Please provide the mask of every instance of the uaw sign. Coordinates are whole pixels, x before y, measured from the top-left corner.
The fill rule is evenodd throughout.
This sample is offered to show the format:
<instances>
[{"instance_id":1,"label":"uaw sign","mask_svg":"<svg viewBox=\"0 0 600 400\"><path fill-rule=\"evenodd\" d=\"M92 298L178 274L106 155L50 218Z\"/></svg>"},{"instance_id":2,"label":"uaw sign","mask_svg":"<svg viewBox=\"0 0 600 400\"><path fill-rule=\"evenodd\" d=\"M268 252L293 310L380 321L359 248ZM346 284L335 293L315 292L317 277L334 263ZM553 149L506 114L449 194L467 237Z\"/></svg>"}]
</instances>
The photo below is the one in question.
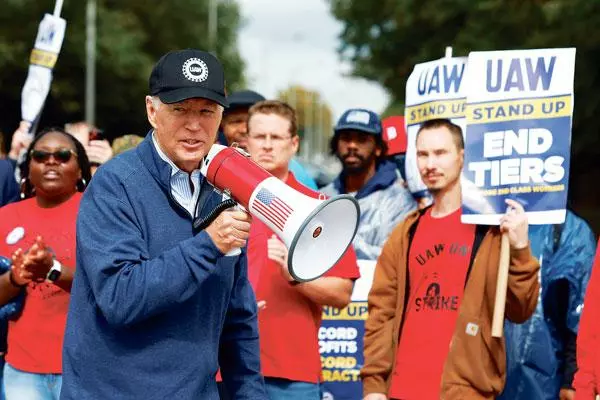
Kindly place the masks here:
<instances>
[{"instance_id":1,"label":"uaw sign","mask_svg":"<svg viewBox=\"0 0 600 400\"><path fill-rule=\"evenodd\" d=\"M49 92L52 79L52 71L56 63L64 38L66 26L66 20L46 13L39 26L35 44L30 56L30 64L26 81L22 90L22 119L31 122L35 120L40 112L47 96Z\"/></svg>"},{"instance_id":2,"label":"uaw sign","mask_svg":"<svg viewBox=\"0 0 600 400\"><path fill-rule=\"evenodd\" d=\"M428 192L422 181L417 167L416 152L416 136L422 123L435 119L448 119L465 130L465 111L466 95L463 88L463 82L466 71L467 58L452 58L448 57L437 60L416 65L406 84L406 97L405 120L407 128L407 142L405 168L408 187L413 195L421 197Z\"/></svg>"},{"instance_id":3,"label":"uaw sign","mask_svg":"<svg viewBox=\"0 0 600 400\"><path fill-rule=\"evenodd\" d=\"M575 48L511 51L471 52L468 59L468 74L465 81L467 97L466 117L467 121L465 159L463 171L463 198L471 199L470 204L463 204L462 221L466 223L488 224L497 225L506 208L505 199L511 198L523 203L531 224L553 224L565 222L569 174L575 56Z\"/></svg>"},{"instance_id":4,"label":"uaw sign","mask_svg":"<svg viewBox=\"0 0 600 400\"><path fill-rule=\"evenodd\" d=\"M344 309L339 309L329 306L323 307L322 322L318 335L323 377L323 400L362 400L362 383L360 377L360 371L364 363L363 347L364 348L365 321L368 315L368 306L367 297L372 284L376 262L372 260L358 260L361 276L355 283L352 295L352 302Z\"/></svg>"}]
</instances>

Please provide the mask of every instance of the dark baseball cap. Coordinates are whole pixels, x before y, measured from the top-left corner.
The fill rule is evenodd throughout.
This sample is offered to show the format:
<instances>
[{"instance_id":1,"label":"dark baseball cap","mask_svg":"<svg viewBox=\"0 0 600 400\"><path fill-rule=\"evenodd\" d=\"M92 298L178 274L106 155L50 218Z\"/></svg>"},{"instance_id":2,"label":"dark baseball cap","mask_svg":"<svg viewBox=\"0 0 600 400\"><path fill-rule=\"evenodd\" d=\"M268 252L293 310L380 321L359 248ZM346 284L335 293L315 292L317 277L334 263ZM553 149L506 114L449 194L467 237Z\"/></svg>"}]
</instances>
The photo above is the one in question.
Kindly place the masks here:
<instances>
[{"instance_id":1,"label":"dark baseball cap","mask_svg":"<svg viewBox=\"0 0 600 400\"><path fill-rule=\"evenodd\" d=\"M229 110L237 108L248 108L261 101L265 101L265 97L258 93L254 91L250 90L243 90L241 91L237 91L232 93L228 96Z\"/></svg>"},{"instance_id":2,"label":"dark baseball cap","mask_svg":"<svg viewBox=\"0 0 600 400\"><path fill-rule=\"evenodd\" d=\"M366 109L354 108L355 109L350 109L344 112L334 128L334 133L337 133L341 131L350 130L359 131L378 136L382 134L382 125L379 116L374 112Z\"/></svg>"},{"instance_id":3,"label":"dark baseball cap","mask_svg":"<svg viewBox=\"0 0 600 400\"><path fill-rule=\"evenodd\" d=\"M153 68L149 81L150 95L158 96L163 103L176 103L192 98L205 98L216 102L225 107L229 105L227 100L223 67L216 57L207 52L193 49L184 49L186 50L173 51L163 55Z\"/></svg>"}]
</instances>

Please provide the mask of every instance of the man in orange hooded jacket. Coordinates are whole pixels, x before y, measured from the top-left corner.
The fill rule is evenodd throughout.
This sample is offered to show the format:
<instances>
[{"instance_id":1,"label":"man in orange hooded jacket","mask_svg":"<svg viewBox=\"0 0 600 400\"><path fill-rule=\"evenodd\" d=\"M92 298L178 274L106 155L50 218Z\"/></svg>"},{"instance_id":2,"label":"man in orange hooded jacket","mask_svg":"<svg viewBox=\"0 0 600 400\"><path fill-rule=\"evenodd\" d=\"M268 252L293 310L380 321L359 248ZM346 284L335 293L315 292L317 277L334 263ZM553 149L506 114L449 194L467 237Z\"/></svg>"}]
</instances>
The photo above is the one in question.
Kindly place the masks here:
<instances>
[{"instance_id":1,"label":"man in orange hooded jacket","mask_svg":"<svg viewBox=\"0 0 600 400\"><path fill-rule=\"evenodd\" d=\"M504 339L491 337L491 324L495 298L501 235L507 234L510 245L510 262L506 303L506 317L513 322L524 322L535 310L539 289L538 277L539 265L529 249L527 217L522 206L515 201L506 200L511 209L500 219L500 227L461 224L461 198L460 173L464 160L464 143L461 128L445 119L425 121L417 135L417 156L419 171L434 200L433 206L411 214L395 229L386 243L377 263L373 284L368 298L369 316L365 326L364 366L362 370L364 400L433 400L494 399L501 391L505 383L506 368Z\"/></svg>"}]
</instances>

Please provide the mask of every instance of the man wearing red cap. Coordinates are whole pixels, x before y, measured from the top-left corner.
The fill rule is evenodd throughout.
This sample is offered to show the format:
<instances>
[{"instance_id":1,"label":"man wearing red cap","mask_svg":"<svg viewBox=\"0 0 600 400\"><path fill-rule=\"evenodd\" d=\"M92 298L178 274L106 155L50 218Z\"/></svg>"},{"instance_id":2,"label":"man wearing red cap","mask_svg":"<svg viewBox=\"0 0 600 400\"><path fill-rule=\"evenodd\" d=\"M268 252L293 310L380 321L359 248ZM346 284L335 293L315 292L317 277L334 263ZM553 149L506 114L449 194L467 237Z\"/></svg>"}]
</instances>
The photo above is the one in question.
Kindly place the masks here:
<instances>
[{"instance_id":1,"label":"man wearing red cap","mask_svg":"<svg viewBox=\"0 0 600 400\"><path fill-rule=\"evenodd\" d=\"M388 156L391 161L395 163L404 181L405 186L409 187L408 182L411 177L418 175L418 171L411 165L406 163L407 139L404 116L391 116L382 120L383 130L383 137L387 144L388 148ZM431 204L431 197L427 190L419 190L411 194L416 201L419 208L424 208Z\"/></svg>"},{"instance_id":2,"label":"man wearing red cap","mask_svg":"<svg viewBox=\"0 0 600 400\"><path fill-rule=\"evenodd\" d=\"M404 116L390 116L382 120L383 138L387 145L388 149L387 155L391 160L395 162L398 169L403 179L406 180L405 168L404 164L407 144L407 136L405 126L405 121Z\"/></svg>"}]
</instances>

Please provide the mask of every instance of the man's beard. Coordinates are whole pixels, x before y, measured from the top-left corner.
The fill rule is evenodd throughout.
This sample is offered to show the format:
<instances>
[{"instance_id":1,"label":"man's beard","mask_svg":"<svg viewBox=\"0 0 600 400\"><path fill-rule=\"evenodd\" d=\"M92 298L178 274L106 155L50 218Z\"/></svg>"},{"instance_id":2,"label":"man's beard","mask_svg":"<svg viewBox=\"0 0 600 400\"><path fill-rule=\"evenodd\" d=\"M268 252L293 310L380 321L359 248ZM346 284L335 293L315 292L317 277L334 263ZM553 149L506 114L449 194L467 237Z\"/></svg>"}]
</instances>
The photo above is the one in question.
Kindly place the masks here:
<instances>
[{"instance_id":1,"label":"man's beard","mask_svg":"<svg viewBox=\"0 0 600 400\"><path fill-rule=\"evenodd\" d=\"M434 195L442 191L443 188L435 187L431 188L427 188L431 195Z\"/></svg>"},{"instance_id":2,"label":"man's beard","mask_svg":"<svg viewBox=\"0 0 600 400\"><path fill-rule=\"evenodd\" d=\"M451 179L446 175L445 174L446 181L444 185L442 186L436 186L435 184L430 187L426 185L427 189L428 190L430 194L435 195L449 188L454 185L458 182L460 181L460 176L456 177L455 179Z\"/></svg>"},{"instance_id":3,"label":"man's beard","mask_svg":"<svg viewBox=\"0 0 600 400\"><path fill-rule=\"evenodd\" d=\"M364 173L369 170L371 166L375 161L375 155L373 151L367 158L361 155L354 152L350 152L339 156L339 157L343 165L343 170L345 174L350 175L356 175ZM354 163L350 165L346 164L345 160L352 156L360 161L358 163Z\"/></svg>"}]
</instances>

